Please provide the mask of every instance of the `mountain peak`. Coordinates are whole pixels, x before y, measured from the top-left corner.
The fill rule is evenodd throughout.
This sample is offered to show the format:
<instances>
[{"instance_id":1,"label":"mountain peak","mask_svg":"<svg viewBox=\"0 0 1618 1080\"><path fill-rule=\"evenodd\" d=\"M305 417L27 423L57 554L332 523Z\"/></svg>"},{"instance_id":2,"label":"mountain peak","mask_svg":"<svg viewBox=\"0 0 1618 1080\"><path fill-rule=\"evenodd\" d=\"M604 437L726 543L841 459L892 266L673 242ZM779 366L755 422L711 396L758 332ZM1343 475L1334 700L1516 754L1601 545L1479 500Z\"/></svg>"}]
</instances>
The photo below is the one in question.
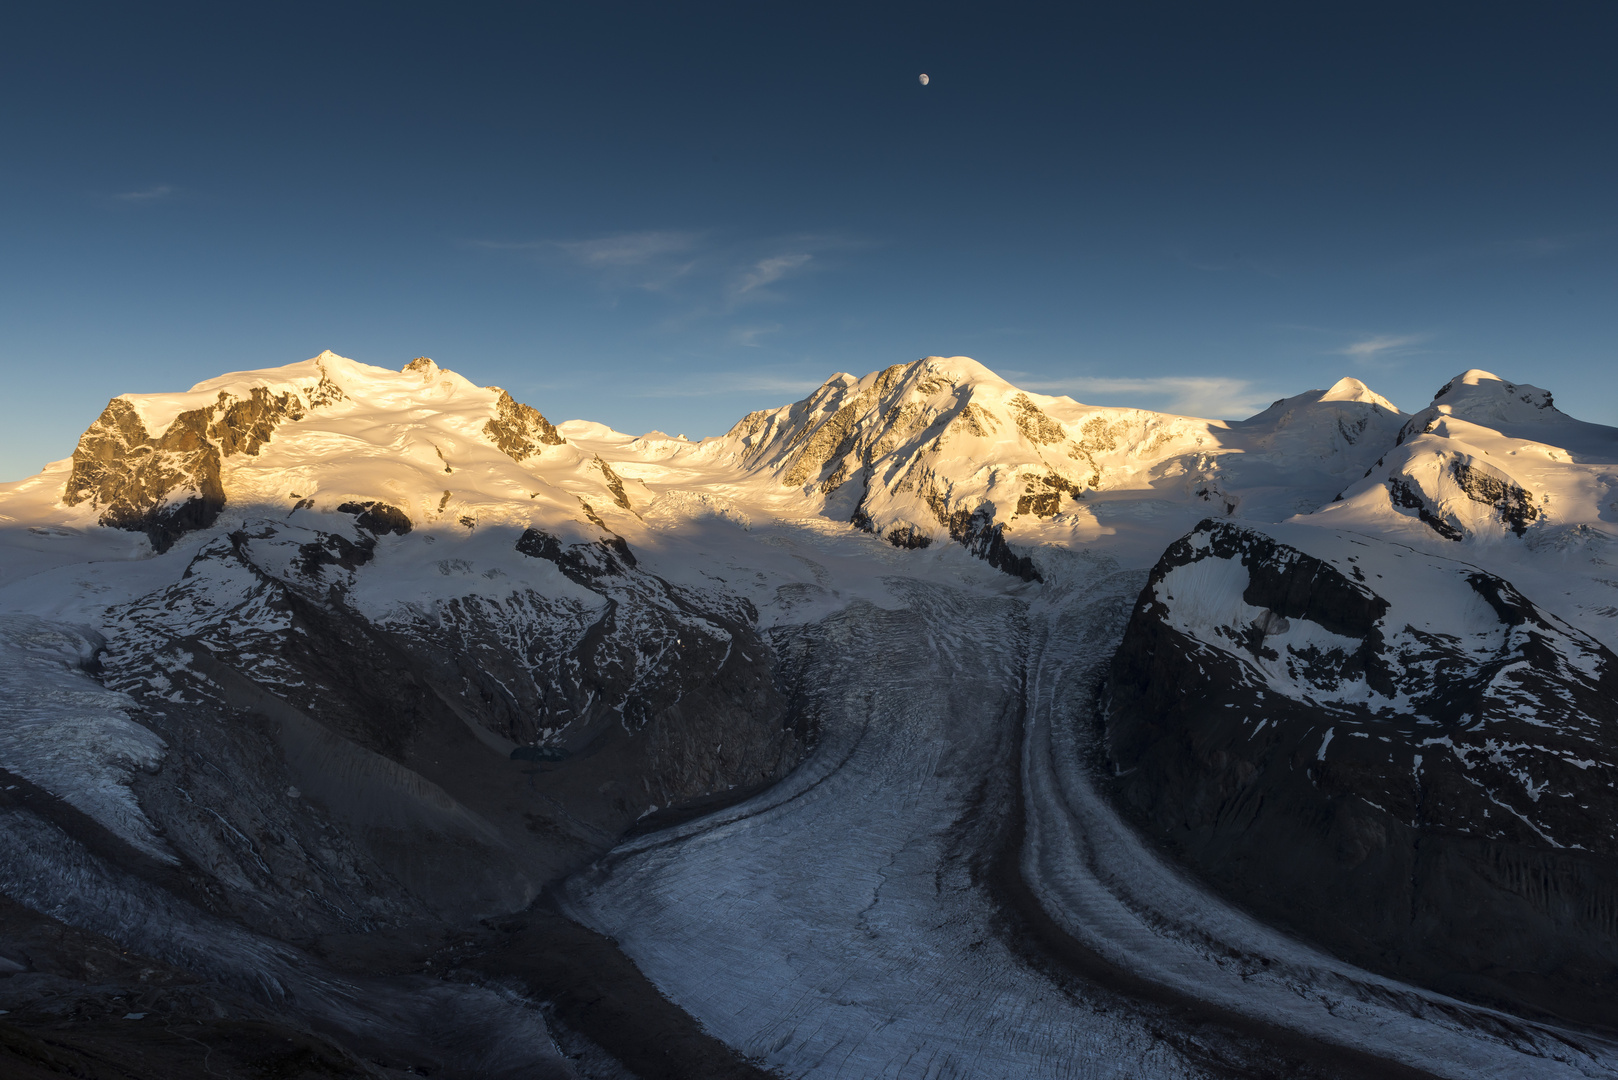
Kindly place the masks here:
<instances>
[{"instance_id":1,"label":"mountain peak","mask_svg":"<svg viewBox=\"0 0 1618 1080\"><path fill-rule=\"evenodd\" d=\"M907 366L913 369L921 368L931 374L949 379L957 384L963 384L983 382L1006 383L1003 379L986 366L967 356L954 356L948 357L929 355Z\"/></svg>"},{"instance_id":2,"label":"mountain peak","mask_svg":"<svg viewBox=\"0 0 1618 1080\"><path fill-rule=\"evenodd\" d=\"M1391 402L1373 391L1359 379L1351 377L1345 377L1339 380L1318 399L1323 402L1332 401L1354 401L1377 405L1395 413L1400 412Z\"/></svg>"},{"instance_id":3,"label":"mountain peak","mask_svg":"<svg viewBox=\"0 0 1618 1080\"><path fill-rule=\"evenodd\" d=\"M1469 369L1449 381L1435 395L1431 407L1439 412L1475 422L1492 425L1504 422L1531 422L1562 418L1564 414L1555 408L1551 392L1526 384L1516 384L1481 369Z\"/></svg>"}]
</instances>

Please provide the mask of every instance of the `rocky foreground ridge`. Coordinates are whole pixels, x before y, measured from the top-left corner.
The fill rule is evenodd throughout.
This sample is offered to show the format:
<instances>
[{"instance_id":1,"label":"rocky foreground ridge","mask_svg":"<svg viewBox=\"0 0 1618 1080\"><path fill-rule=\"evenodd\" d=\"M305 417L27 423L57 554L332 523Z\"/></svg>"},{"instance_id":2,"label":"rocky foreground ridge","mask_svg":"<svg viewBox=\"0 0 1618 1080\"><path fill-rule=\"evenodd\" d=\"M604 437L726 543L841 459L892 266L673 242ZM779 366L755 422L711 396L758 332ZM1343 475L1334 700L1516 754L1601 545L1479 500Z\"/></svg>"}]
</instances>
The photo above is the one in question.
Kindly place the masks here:
<instances>
[{"instance_id":1,"label":"rocky foreground ridge","mask_svg":"<svg viewBox=\"0 0 1618 1080\"><path fill-rule=\"evenodd\" d=\"M1364 964L1454 992L1606 1024L1618 1004L1618 660L1604 645L1544 613L1505 580L1473 567L1356 534L1296 526L1255 529L1210 520L1171 546L1153 570L1111 667L1105 708L1106 752L1121 799L1198 870L1261 912Z\"/></svg>"}]
</instances>

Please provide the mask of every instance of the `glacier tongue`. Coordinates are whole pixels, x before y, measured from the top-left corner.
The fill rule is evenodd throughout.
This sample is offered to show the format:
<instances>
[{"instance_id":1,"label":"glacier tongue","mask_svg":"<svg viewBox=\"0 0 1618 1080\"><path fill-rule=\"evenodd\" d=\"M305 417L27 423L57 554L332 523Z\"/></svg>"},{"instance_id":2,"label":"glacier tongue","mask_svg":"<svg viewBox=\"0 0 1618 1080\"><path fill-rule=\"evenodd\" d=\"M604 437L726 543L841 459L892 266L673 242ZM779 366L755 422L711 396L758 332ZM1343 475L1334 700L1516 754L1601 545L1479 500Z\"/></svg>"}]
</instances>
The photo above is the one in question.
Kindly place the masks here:
<instances>
[{"instance_id":1,"label":"glacier tongue","mask_svg":"<svg viewBox=\"0 0 1618 1080\"><path fill-rule=\"evenodd\" d=\"M911 581L889 584L904 604L894 611L859 606L776 639L796 678L816 689L803 706L821 717L823 742L800 770L768 792L694 823L627 842L570 885L568 911L618 942L659 987L721 1038L786 1074L807 1077L1012 1075L1034 1077L1204 1075L1218 1063L1244 1071L1275 1066L1277 1028L1450 1077L1618 1076L1612 1045L1536 1026L1364 972L1269 929L1218 900L1161 860L1105 802L1088 775L1096 681L1122 632L1142 575L1092 563L1089 580L1031 602ZM1003 855L1020 812L1028 822L1020 869L1046 914L1101 961L1079 985L1030 960L1027 936L1007 927ZM1225 1011L1190 1041L1164 1030L1163 1016L1191 1000ZM1112 992L1132 977L1166 990L1144 1000Z\"/></svg>"},{"instance_id":2,"label":"glacier tongue","mask_svg":"<svg viewBox=\"0 0 1618 1080\"><path fill-rule=\"evenodd\" d=\"M155 771L165 755L165 741L128 715L135 703L125 694L109 691L82 669L94 661L99 645L96 634L24 614L0 613L0 766L58 796L146 854L170 864L178 861L157 834L129 787L134 770Z\"/></svg>"},{"instance_id":3,"label":"glacier tongue","mask_svg":"<svg viewBox=\"0 0 1618 1080\"><path fill-rule=\"evenodd\" d=\"M996 910L975 881L992 860L1015 789L1011 766L1021 708L1021 658L1029 631L1024 604L906 580L891 586L905 601L897 611L857 605L812 627L777 635L777 644L810 694L803 707L821 718L822 740L813 758L782 784L734 809L624 845L571 887L568 908L577 917L613 936L658 986L726 1042L793 1076L1175 1076L1189 1071L1186 1055L1135 1018L1110 1014L1112 995L1083 993L1077 1002L1025 964L998 930Z\"/></svg>"}]
</instances>

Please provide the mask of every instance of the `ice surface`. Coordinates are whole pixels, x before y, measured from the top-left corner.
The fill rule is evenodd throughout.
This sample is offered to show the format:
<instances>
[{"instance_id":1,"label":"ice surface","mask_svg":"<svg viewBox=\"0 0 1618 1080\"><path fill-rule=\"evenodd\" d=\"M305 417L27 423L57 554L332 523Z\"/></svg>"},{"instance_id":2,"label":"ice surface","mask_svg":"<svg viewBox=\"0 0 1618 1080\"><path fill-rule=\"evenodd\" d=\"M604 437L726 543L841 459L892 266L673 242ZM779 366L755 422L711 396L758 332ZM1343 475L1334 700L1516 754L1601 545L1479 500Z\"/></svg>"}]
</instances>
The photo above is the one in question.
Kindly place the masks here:
<instances>
[{"instance_id":1,"label":"ice surface","mask_svg":"<svg viewBox=\"0 0 1618 1080\"><path fill-rule=\"evenodd\" d=\"M1090 781L1084 759L1093 687L1120 634L1144 575L1090 564L1091 578L1064 594L1033 601L903 580L888 583L905 606L887 611L856 605L805 632L804 645L822 651L813 672L824 740L813 758L779 787L734 809L623 845L569 893L573 914L614 938L661 989L719 1037L789 1075L815 1077L1080 1077L1197 1075L1201 1068L1154 1034L1151 1020L1058 984L1028 965L997 933L994 904L972 870L995 840L980 829L1010 754L1021 754L1028 834L1021 867L1039 900L1066 932L1123 971L1233 1012L1453 1077L1618 1076L1613 1046L1528 1024L1356 970L1241 915L1165 864L1121 822Z\"/></svg>"},{"instance_id":2,"label":"ice surface","mask_svg":"<svg viewBox=\"0 0 1618 1080\"><path fill-rule=\"evenodd\" d=\"M107 690L81 668L94 657L98 644L94 634L24 614L0 613L0 766L58 796L143 852L168 863L176 862L142 810L129 786L134 769L155 770L165 754L162 738L132 719L127 711L133 704L127 696Z\"/></svg>"},{"instance_id":3,"label":"ice surface","mask_svg":"<svg viewBox=\"0 0 1618 1080\"><path fill-rule=\"evenodd\" d=\"M995 908L972 883L971 822L987 774L1004 770L1020 707L1020 657L1027 630L1021 603L909 581L891 585L906 606L889 612L859 604L829 619L811 635L824 657L813 668L824 739L811 761L769 793L699 824L627 844L571 894L575 914L614 937L651 979L714 1034L787 1075L821 1077L937 1077L994 1075L1038 1077L1175 1076L1189 1072L1180 1054L1138 1022L1096 1011L1106 996L1075 1002L1020 960L996 932Z\"/></svg>"}]
</instances>

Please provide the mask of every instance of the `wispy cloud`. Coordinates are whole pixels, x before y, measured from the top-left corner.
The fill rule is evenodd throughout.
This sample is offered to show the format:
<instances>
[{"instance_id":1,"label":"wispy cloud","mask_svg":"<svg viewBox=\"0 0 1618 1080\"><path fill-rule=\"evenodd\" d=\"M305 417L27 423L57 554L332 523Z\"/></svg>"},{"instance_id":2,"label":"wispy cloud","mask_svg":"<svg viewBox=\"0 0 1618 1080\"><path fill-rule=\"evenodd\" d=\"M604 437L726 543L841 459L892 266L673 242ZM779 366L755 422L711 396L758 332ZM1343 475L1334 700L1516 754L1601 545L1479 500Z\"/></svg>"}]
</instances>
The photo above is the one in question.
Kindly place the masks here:
<instances>
[{"instance_id":1,"label":"wispy cloud","mask_svg":"<svg viewBox=\"0 0 1618 1080\"><path fill-rule=\"evenodd\" d=\"M783 328L779 323L765 325L733 327L728 338L732 344L748 347L759 347L763 336L779 332Z\"/></svg>"},{"instance_id":2,"label":"wispy cloud","mask_svg":"<svg viewBox=\"0 0 1618 1080\"><path fill-rule=\"evenodd\" d=\"M701 233L677 231L642 231L583 240L554 242L555 247L585 266L598 268L643 266L666 257L688 254L695 250L702 238Z\"/></svg>"},{"instance_id":3,"label":"wispy cloud","mask_svg":"<svg viewBox=\"0 0 1618 1080\"><path fill-rule=\"evenodd\" d=\"M1261 392L1248 380L1229 377L1162 376L1133 378L1103 377L1076 377L1058 380L1032 380L1019 383L1023 388L1043 393L1072 395L1081 400L1121 405L1156 408L1179 414L1215 418L1249 417L1269 405L1274 398Z\"/></svg>"},{"instance_id":4,"label":"wispy cloud","mask_svg":"<svg viewBox=\"0 0 1618 1080\"><path fill-rule=\"evenodd\" d=\"M633 291L660 294L667 304L657 328L666 334L686 333L701 324L711 340L727 341L734 346L760 346L765 335L784 331L781 325L726 327L740 308L792 300L786 281L836 267L839 261L831 254L870 246L857 238L836 234L804 234L748 239L725 238L703 230L655 229L581 238L521 240L478 239L463 242L463 246L491 252L505 252L527 256L530 261L595 285L612 304Z\"/></svg>"},{"instance_id":5,"label":"wispy cloud","mask_svg":"<svg viewBox=\"0 0 1618 1080\"><path fill-rule=\"evenodd\" d=\"M698 232L666 230L653 230L617 234L580 240L557 240L549 239L522 241L484 240L467 241L466 246L485 250L516 251L562 254L583 265L591 267L641 266L663 256L690 252L696 248L704 235Z\"/></svg>"},{"instance_id":6,"label":"wispy cloud","mask_svg":"<svg viewBox=\"0 0 1618 1080\"><path fill-rule=\"evenodd\" d=\"M1618 227L1609 222L1593 228L1569 232L1529 234L1434 250L1409 256L1394 264L1408 270L1424 271L1452 266L1458 263L1475 263L1479 261L1538 261L1593 248L1610 247L1618 231Z\"/></svg>"},{"instance_id":7,"label":"wispy cloud","mask_svg":"<svg viewBox=\"0 0 1618 1080\"><path fill-rule=\"evenodd\" d=\"M806 252L776 255L759 260L739 276L732 286L732 296L739 298L775 282L810 262L812 256Z\"/></svg>"},{"instance_id":8,"label":"wispy cloud","mask_svg":"<svg viewBox=\"0 0 1618 1080\"><path fill-rule=\"evenodd\" d=\"M610 291L623 290L665 291L680 279L693 273L700 265L704 234L695 231L649 230L574 240L547 239L526 241L474 240L466 242L466 246L481 250L525 253L544 261L561 262L595 275L602 286Z\"/></svg>"},{"instance_id":9,"label":"wispy cloud","mask_svg":"<svg viewBox=\"0 0 1618 1080\"><path fill-rule=\"evenodd\" d=\"M1332 350L1334 354L1348 357L1362 364L1373 366L1385 366L1394 359L1422 351L1414 347L1430 339L1431 334L1409 334L1401 335L1375 334L1360 339L1338 349Z\"/></svg>"},{"instance_id":10,"label":"wispy cloud","mask_svg":"<svg viewBox=\"0 0 1618 1080\"><path fill-rule=\"evenodd\" d=\"M148 202L164 199L176 193L176 188L168 184L158 184L147 188L114 194L112 198L127 202Z\"/></svg>"}]
</instances>

